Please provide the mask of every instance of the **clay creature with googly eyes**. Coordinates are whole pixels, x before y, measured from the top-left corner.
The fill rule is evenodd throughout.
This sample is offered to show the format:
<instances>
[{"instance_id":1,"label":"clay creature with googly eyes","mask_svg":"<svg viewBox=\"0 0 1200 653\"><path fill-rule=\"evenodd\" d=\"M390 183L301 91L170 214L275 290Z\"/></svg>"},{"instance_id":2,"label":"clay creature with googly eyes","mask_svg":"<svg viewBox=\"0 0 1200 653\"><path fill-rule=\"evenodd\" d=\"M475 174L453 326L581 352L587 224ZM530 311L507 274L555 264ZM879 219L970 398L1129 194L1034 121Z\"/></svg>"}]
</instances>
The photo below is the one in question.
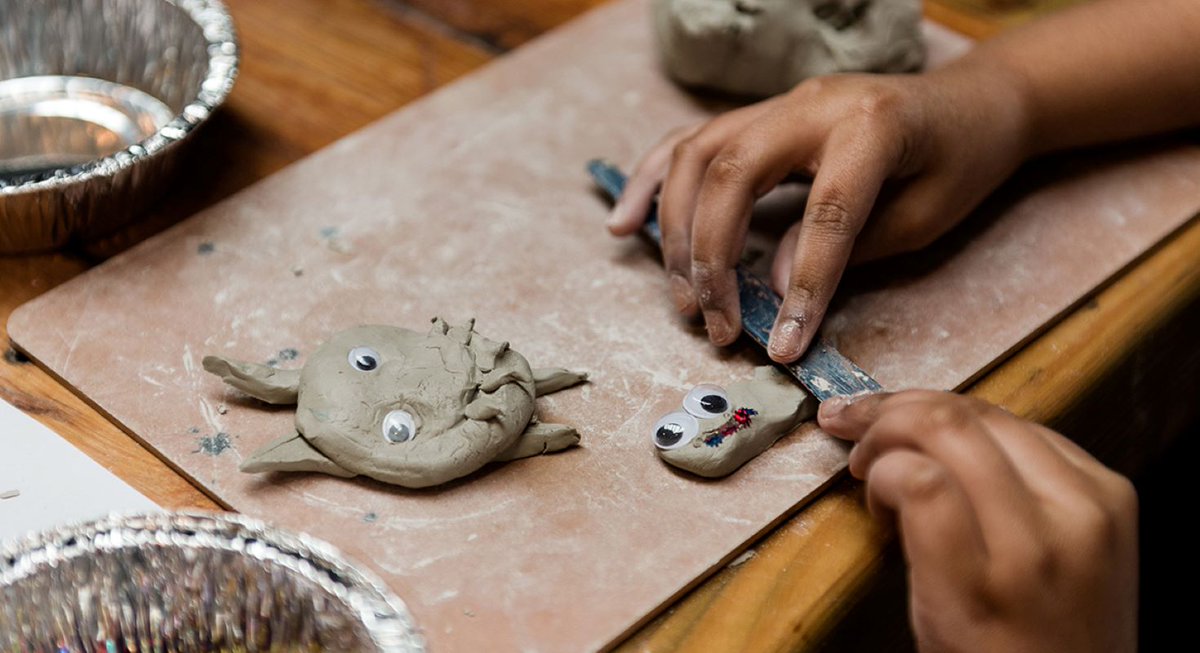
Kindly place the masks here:
<instances>
[{"instance_id":1,"label":"clay creature with googly eyes","mask_svg":"<svg viewBox=\"0 0 1200 653\"><path fill-rule=\"evenodd\" d=\"M818 401L773 366L756 367L753 379L734 383L726 389L713 385L697 385L684 397L682 410L665 415L653 426L652 437L660 457L671 465L705 477L721 477L729 474L770 447L799 424L815 415Z\"/></svg>"},{"instance_id":2,"label":"clay creature with googly eyes","mask_svg":"<svg viewBox=\"0 0 1200 653\"><path fill-rule=\"evenodd\" d=\"M271 404L296 404L295 432L271 442L241 463L243 472L298 471L318 472L343 477L363 475L388 483L416 489L436 485L470 474L489 462L510 460L561 450L579 443L580 437L573 427L537 422L534 398L583 382L587 375L562 369L532 369L526 359L503 342L497 343L475 333L473 320L457 328L436 317L428 334L391 326L360 326L336 334L310 356L301 370L286 370L210 356L204 358L203 367L237 389Z\"/></svg>"}]
</instances>

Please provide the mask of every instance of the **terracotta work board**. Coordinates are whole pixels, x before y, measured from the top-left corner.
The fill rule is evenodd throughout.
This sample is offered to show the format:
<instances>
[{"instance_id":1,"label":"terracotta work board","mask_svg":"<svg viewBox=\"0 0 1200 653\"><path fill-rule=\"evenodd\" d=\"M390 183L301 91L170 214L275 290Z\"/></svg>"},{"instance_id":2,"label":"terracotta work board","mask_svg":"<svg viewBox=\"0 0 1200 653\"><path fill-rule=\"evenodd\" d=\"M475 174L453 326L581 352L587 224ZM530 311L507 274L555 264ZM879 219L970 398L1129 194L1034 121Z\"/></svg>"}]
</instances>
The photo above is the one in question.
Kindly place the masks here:
<instances>
[{"instance_id":1,"label":"terracotta work board","mask_svg":"<svg viewBox=\"0 0 1200 653\"><path fill-rule=\"evenodd\" d=\"M705 116L706 108L662 78L655 64L644 0L630 0L603 7L274 176L20 308L8 324L13 341L217 499L236 510L331 541L374 566L410 606L435 651L579 651L607 647L805 502L844 468L845 449L808 424L725 481L700 481L664 466L653 453L648 430L694 384L744 378L765 359L748 347L717 353L698 330L675 319L655 252L643 242L611 240L601 230L608 209L591 188L583 163L598 155L628 166L667 129ZM1028 171L960 231L922 256L856 272L840 294L826 331L842 351L889 387L957 388L981 373L1178 227L1200 208L1200 147L1176 146L1057 160ZM568 452L491 467L462 482L429 491L404 491L373 482L308 475L257 477L237 472L242 457L292 428L290 410L264 409L202 372L199 361L208 352L295 368L329 334L360 323L390 323L423 330L435 314L456 323L474 316L481 334L511 343L537 366L566 366L590 371L591 384L538 400L544 420L577 425L584 445ZM930 27L935 58L943 59L967 47L961 39Z\"/></svg>"}]
</instances>

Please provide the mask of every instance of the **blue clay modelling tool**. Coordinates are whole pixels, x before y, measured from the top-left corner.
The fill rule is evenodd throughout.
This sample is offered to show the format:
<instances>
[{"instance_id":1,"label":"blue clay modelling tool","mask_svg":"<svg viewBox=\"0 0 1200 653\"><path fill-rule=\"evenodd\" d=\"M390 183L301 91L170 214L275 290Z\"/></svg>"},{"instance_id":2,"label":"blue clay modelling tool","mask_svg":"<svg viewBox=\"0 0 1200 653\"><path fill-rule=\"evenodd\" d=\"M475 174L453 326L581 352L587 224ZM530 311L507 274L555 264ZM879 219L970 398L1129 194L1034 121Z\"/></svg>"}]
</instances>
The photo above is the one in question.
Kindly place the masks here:
<instances>
[{"instance_id":1,"label":"blue clay modelling tool","mask_svg":"<svg viewBox=\"0 0 1200 653\"><path fill-rule=\"evenodd\" d=\"M836 396L882 391L880 384L840 353L825 338L818 338L798 361L783 367L820 401ZM736 271L738 281L741 316L744 331L765 350L771 330L782 302L768 284L753 274L742 265L738 265ZM625 188L626 176L617 168L599 159L588 162L588 170L597 185L615 202ZM653 205L641 231L661 247L661 233L657 216L657 207Z\"/></svg>"}]
</instances>

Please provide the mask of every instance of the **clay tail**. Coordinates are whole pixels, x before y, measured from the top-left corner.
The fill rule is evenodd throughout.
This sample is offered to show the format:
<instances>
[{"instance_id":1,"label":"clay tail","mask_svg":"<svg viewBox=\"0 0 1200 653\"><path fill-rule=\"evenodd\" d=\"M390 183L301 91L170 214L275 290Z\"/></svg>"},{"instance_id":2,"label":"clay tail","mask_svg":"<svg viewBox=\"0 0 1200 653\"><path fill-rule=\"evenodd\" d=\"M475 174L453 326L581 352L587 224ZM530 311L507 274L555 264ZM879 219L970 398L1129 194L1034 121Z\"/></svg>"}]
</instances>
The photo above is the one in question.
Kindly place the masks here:
<instances>
[{"instance_id":1,"label":"clay tail","mask_svg":"<svg viewBox=\"0 0 1200 653\"><path fill-rule=\"evenodd\" d=\"M561 368L541 368L533 370L536 396L542 396L585 382L588 377L587 373L568 370Z\"/></svg>"},{"instance_id":2,"label":"clay tail","mask_svg":"<svg viewBox=\"0 0 1200 653\"><path fill-rule=\"evenodd\" d=\"M247 473L260 473L277 471L316 472L347 478L357 475L341 467L326 457L305 440L300 434L295 432L275 440L257 451L239 465L240 471Z\"/></svg>"},{"instance_id":3,"label":"clay tail","mask_svg":"<svg viewBox=\"0 0 1200 653\"><path fill-rule=\"evenodd\" d=\"M215 356L205 356L201 363L205 370L222 378L225 383L267 403L281 405L296 404L300 377L300 370L283 370L257 364L234 360L230 360Z\"/></svg>"}]
</instances>

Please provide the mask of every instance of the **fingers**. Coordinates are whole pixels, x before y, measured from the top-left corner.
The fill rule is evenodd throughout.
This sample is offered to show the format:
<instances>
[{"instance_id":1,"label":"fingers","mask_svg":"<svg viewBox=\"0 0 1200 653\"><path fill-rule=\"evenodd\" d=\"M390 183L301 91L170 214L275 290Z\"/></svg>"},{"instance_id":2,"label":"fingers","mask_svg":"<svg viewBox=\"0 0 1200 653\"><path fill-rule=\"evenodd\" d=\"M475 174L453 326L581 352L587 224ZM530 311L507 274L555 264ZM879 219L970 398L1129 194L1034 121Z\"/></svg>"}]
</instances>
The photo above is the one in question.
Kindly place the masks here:
<instances>
[{"instance_id":1,"label":"fingers","mask_svg":"<svg viewBox=\"0 0 1200 653\"><path fill-rule=\"evenodd\" d=\"M1046 499L1087 491L1088 477L1112 473L1077 445L1059 434L1042 426L1024 421L1000 409L963 397L955 397L945 393L921 390L898 393L880 393L859 397L835 397L822 403L818 413L821 428L832 435L857 442L887 413L896 411L899 407L915 404L935 405L950 400L974 406L980 420L993 435L997 443L1013 462L1023 481L1037 494ZM933 427L930 422L913 424L915 438ZM855 456L869 456L864 449Z\"/></svg>"},{"instance_id":2,"label":"fingers","mask_svg":"<svg viewBox=\"0 0 1200 653\"><path fill-rule=\"evenodd\" d=\"M712 342L720 346L732 343L740 332L740 312L735 268L744 248L745 238L755 201L787 175L797 165L797 157L814 147L814 143L807 142L803 132L789 131L778 124L790 120L787 116L774 114L763 117L739 134L736 141L725 146L714 156L706 169L697 200L693 222L691 280Z\"/></svg>"},{"instance_id":3,"label":"fingers","mask_svg":"<svg viewBox=\"0 0 1200 653\"><path fill-rule=\"evenodd\" d=\"M784 363L794 362L808 346L816 332L849 259L856 237L866 221L882 184L896 165L895 155L883 146L852 133L834 132L826 143L797 237L790 274L782 305L770 337L768 352L772 359Z\"/></svg>"},{"instance_id":4,"label":"fingers","mask_svg":"<svg viewBox=\"0 0 1200 653\"><path fill-rule=\"evenodd\" d=\"M661 188L659 204L659 217L662 234L662 251L675 308L688 317L698 314L699 306L691 278L692 266L692 254L691 249L694 215L700 189L709 166L714 157L747 126L769 110L774 103L770 100L725 114L709 122L688 138L679 141L673 146L669 170Z\"/></svg>"},{"instance_id":5,"label":"fingers","mask_svg":"<svg viewBox=\"0 0 1200 653\"><path fill-rule=\"evenodd\" d=\"M879 203L870 222L865 225L858 236L851 257L851 264L865 263L894 255L918 250L930 244L965 216L956 214L948 208L947 196L953 193L950 180L937 177L925 177L908 183L893 197Z\"/></svg>"},{"instance_id":6,"label":"fingers","mask_svg":"<svg viewBox=\"0 0 1200 653\"><path fill-rule=\"evenodd\" d=\"M801 223L797 222L791 225L781 238L772 263L770 280L773 290L781 296L786 293Z\"/></svg>"},{"instance_id":7,"label":"fingers","mask_svg":"<svg viewBox=\"0 0 1200 653\"><path fill-rule=\"evenodd\" d=\"M918 401L930 401L944 394L931 391L914 390L901 393L888 393L884 392L851 396L835 396L821 403L818 410L819 426L828 433L837 437L857 442L865 435L870 426L879 420L885 408Z\"/></svg>"},{"instance_id":8,"label":"fingers","mask_svg":"<svg viewBox=\"0 0 1200 653\"><path fill-rule=\"evenodd\" d=\"M928 456L944 467L957 481L973 507L986 541L996 548L992 553L1008 559L1028 559L1027 548L1036 542L1043 526L1035 495L1014 462L1011 439L998 438L988 426L999 410L977 401L943 393L902 393L889 398L867 397L863 403L855 402L841 411L842 419L868 425L850 456L850 470L857 478L867 478L871 468L882 456L899 449L916 451Z\"/></svg>"},{"instance_id":9,"label":"fingers","mask_svg":"<svg viewBox=\"0 0 1200 653\"><path fill-rule=\"evenodd\" d=\"M670 170L660 195L659 216L662 235L662 254L675 307L681 313L690 317L696 315L699 309L691 281L691 246L694 210L698 191L710 158L719 150L720 142L712 137L714 132L708 131L682 142L675 147Z\"/></svg>"},{"instance_id":10,"label":"fingers","mask_svg":"<svg viewBox=\"0 0 1200 653\"><path fill-rule=\"evenodd\" d=\"M889 175L916 169L907 155L909 123L899 119L896 107L908 97L877 80L833 78L804 84L793 92L723 115L698 129L674 134L645 156L611 219L610 228L617 235L630 234L642 224L660 181L659 208L663 257L675 306L683 315L692 316L703 310L711 341L721 346L733 342L741 330L735 271L754 201L793 171L816 172L805 215L777 260L792 262L786 276L778 266L773 275L776 285L783 286L784 304L773 328L768 350L774 361L794 362L813 339L882 184Z\"/></svg>"},{"instance_id":11,"label":"fingers","mask_svg":"<svg viewBox=\"0 0 1200 653\"><path fill-rule=\"evenodd\" d=\"M950 173L943 171L912 180L906 183L895 196L879 203L870 221L859 234L851 259L852 264L863 263L925 248L966 218L971 208L982 202L987 193L971 188L964 189L960 180Z\"/></svg>"},{"instance_id":12,"label":"fingers","mask_svg":"<svg viewBox=\"0 0 1200 653\"><path fill-rule=\"evenodd\" d=\"M1039 425L1029 423L1001 410L988 410L982 418L1021 474L1023 480L1042 501L1050 503L1075 495L1092 493L1093 485L1083 466L1087 464L1083 459L1074 460L1076 453L1067 454L1066 449L1053 441L1069 442L1060 435ZM1101 467L1089 456L1083 454L1095 467Z\"/></svg>"},{"instance_id":13,"label":"fingers","mask_svg":"<svg viewBox=\"0 0 1200 653\"><path fill-rule=\"evenodd\" d=\"M910 450L900 449L884 454L872 467L866 480L869 505L872 513L878 516L894 514L897 518L902 544L911 569L911 585L921 588L927 601L950 605L963 586L978 585L986 562L987 551L972 505L952 474L931 457Z\"/></svg>"},{"instance_id":14,"label":"fingers","mask_svg":"<svg viewBox=\"0 0 1200 653\"><path fill-rule=\"evenodd\" d=\"M625 189L613 208L606 225L610 232L616 236L626 236L635 233L645 221L655 197L670 167L672 151L679 142L690 137L700 130L701 124L674 130L647 153L637 165L628 180Z\"/></svg>"}]
</instances>

